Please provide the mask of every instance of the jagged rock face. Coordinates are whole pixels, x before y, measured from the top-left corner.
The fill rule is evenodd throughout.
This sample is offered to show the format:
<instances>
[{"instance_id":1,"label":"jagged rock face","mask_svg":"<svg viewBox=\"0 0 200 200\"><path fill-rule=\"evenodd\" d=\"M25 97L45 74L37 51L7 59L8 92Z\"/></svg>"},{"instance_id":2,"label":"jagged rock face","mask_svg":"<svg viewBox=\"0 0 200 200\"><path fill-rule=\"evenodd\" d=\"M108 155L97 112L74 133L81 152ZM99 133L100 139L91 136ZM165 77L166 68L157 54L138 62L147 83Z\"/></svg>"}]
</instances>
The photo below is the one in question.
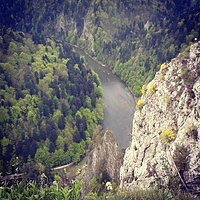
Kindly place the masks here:
<instances>
[{"instance_id":1,"label":"jagged rock face","mask_svg":"<svg viewBox=\"0 0 200 200\"><path fill-rule=\"evenodd\" d=\"M175 58L170 63L162 65L160 71L156 73L154 80L147 85L145 93L142 97L140 109L135 112L133 123L132 140L131 146L126 149L124 160L120 173L121 187L131 190L137 188L143 189L152 187L169 186L171 180L170 177L175 176L179 182L188 190L199 190L200 184L200 96L200 42L191 46L189 56L189 58Z\"/></svg>"},{"instance_id":2,"label":"jagged rock face","mask_svg":"<svg viewBox=\"0 0 200 200\"><path fill-rule=\"evenodd\" d=\"M106 174L105 180L102 180L102 183L108 182L106 181L114 182L119 185L120 179L120 168L122 164L122 157L118 147L112 134L110 131L106 130L106 131L102 138L99 138L99 141L96 141L95 145L90 152L86 155L85 162L84 166L80 169L80 175L76 177L83 179L82 191L82 195L85 196L91 189L91 180L94 178L99 180L100 174L105 176Z\"/></svg>"}]
</instances>

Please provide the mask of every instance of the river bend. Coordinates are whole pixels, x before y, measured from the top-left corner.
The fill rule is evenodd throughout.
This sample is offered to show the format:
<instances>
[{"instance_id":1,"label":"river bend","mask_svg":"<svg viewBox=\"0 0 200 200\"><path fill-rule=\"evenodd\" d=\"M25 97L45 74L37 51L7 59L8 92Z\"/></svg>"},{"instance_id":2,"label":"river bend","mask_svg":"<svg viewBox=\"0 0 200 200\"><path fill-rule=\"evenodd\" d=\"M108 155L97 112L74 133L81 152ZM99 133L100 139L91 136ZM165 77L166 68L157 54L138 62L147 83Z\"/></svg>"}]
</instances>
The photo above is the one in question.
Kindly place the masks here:
<instances>
[{"instance_id":1,"label":"river bend","mask_svg":"<svg viewBox=\"0 0 200 200\"><path fill-rule=\"evenodd\" d=\"M123 82L115 75L111 71L108 67L102 65L96 61L82 50L77 47L73 47L74 49L79 55L84 56L88 63L92 68L99 76L102 86L103 92L103 96L104 112L103 129L110 129L113 133L117 143L118 143L120 150L128 147L131 141L132 124L134 111L135 111L135 103L134 98L132 94L128 89L124 82Z\"/></svg>"}]
</instances>

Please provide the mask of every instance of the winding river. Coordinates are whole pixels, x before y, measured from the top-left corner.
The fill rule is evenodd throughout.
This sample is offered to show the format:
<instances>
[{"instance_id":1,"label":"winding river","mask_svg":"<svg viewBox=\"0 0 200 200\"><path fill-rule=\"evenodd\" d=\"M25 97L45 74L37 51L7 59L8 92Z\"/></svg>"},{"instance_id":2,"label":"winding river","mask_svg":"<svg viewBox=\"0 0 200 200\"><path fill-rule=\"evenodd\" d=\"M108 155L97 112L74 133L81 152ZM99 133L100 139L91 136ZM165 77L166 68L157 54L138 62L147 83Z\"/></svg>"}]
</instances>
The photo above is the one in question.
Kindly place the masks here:
<instances>
[{"instance_id":1,"label":"winding river","mask_svg":"<svg viewBox=\"0 0 200 200\"><path fill-rule=\"evenodd\" d=\"M116 141L120 149L123 149L128 147L131 140L131 136L133 115L135 110L135 102L132 94L127 87L124 82L123 82L115 75L111 71L108 67L102 65L96 61L82 50L77 47L72 46L79 55L84 56L88 63L92 68L99 76L102 86L103 92L103 96L104 112L103 129L110 129L113 133Z\"/></svg>"}]
</instances>

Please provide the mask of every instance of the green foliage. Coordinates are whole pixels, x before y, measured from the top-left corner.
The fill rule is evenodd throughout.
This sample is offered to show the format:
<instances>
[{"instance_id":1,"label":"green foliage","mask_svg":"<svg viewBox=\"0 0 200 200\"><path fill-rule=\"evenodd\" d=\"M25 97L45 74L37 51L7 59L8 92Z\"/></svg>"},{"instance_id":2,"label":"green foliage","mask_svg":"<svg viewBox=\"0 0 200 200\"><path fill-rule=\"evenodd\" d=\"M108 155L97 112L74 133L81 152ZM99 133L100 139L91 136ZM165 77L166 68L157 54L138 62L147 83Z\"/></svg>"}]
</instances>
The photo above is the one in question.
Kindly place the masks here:
<instances>
[{"instance_id":1,"label":"green foliage","mask_svg":"<svg viewBox=\"0 0 200 200\"><path fill-rule=\"evenodd\" d=\"M5 137L3 137L1 141L2 153L2 155L5 155L7 148L7 146L11 143L9 139Z\"/></svg>"},{"instance_id":2,"label":"green foliage","mask_svg":"<svg viewBox=\"0 0 200 200\"><path fill-rule=\"evenodd\" d=\"M76 200L80 199L81 187L81 181L80 181L74 180L76 181L72 181L73 187L70 194L70 200Z\"/></svg>"},{"instance_id":3,"label":"green foliage","mask_svg":"<svg viewBox=\"0 0 200 200\"><path fill-rule=\"evenodd\" d=\"M169 129L163 130L161 134L160 133L160 137L161 141L165 144L168 144L175 139L175 135L174 131L170 128Z\"/></svg>"},{"instance_id":4,"label":"green foliage","mask_svg":"<svg viewBox=\"0 0 200 200\"><path fill-rule=\"evenodd\" d=\"M166 106L168 106L170 102L170 98L169 95L165 94L163 94L162 97L163 104Z\"/></svg>"},{"instance_id":5,"label":"green foliage","mask_svg":"<svg viewBox=\"0 0 200 200\"><path fill-rule=\"evenodd\" d=\"M164 79L164 75L161 73L159 73L158 76L159 81L163 81Z\"/></svg>"},{"instance_id":6,"label":"green foliage","mask_svg":"<svg viewBox=\"0 0 200 200\"><path fill-rule=\"evenodd\" d=\"M62 200L78 200L80 199L81 187L81 182L78 180L76 180L72 182L72 186L71 187L67 186L61 186L57 181L53 181L53 184L50 186L46 186L38 188L38 187L35 182L30 182L24 186L23 185L22 183L18 183L11 186L3 185L0 189L0 198L3 199L30 199L34 200L38 199L43 200L49 200L53 199Z\"/></svg>"},{"instance_id":7,"label":"green foliage","mask_svg":"<svg viewBox=\"0 0 200 200\"><path fill-rule=\"evenodd\" d=\"M198 38L199 28L198 20L199 14L199 1L189 2L185 1L139 1L135 2L125 1L120 2L104 0L105 1L67 1L69 2L55 0L48 3L40 2L36 2L32 0L28 3L23 4L19 1L13 2L6 7L0 8L0 14L2 26L9 26L17 30L26 31L33 35L35 43L45 42L46 37L53 36L57 39L80 45L92 55L97 57L97 59L106 63L127 83L137 97L141 95L140 90L141 86L151 81L155 73L163 62L169 61L179 53L180 49L184 51L183 42L187 46L196 38ZM25 40L24 42L22 37L23 33L17 36L17 42L11 40L12 31L9 29L5 31L8 37L1 37L0 42L5 40L7 44L14 42L18 47L18 41L22 41L29 47L29 51L33 53L34 49L32 42ZM69 28L65 29L63 27L57 28L57 19L62 15ZM91 12L87 19L88 25L87 30L89 31L87 34L83 33L85 17L87 12ZM11 43L11 52L17 47ZM48 54L52 54L52 49L48 46ZM47 55L52 62L55 56ZM116 63L120 63L120 67L115 67ZM52 42L48 42L49 46L53 46ZM26 23L23 22L25 17L27 17Z\"/></svg>"},{"instance_id":8,"label":"green foliage","mask_svg":"<svg viewBox=\"0 0 200 200\"><path fill-rule=\"evenodd\" d=\"M23 163L27 163L28 160L34 160L40 165L48 168L73 162L78 163L85 153L86 142L91 137L97 125L101 124L103 117L102 88L97 74L87 69L79 56L72 51L71 47L59 45L50 39L47 39L44 44L39 44L35 45L29 35L24 36L22 33L14 32L11 29L9 33L2 33L2 37L10 39L9 43L3 40L3 45L0 45L0 49L4 57L3 61L0 64L0 92L1 96L0 117L0 125L1 137L0 137L2 161L0 165L1 172L5 175L8 169L14 172L16 170L12 166L12 160L16 157L20 157L19 172L22 170Z\"/></svg>"},{"instance_id":9,"label":"green foliage","mask_svg":"<svg viewBox=\"0 0 200 200\"><path fill-rule=\"evenodd\" d=\"M48 146L47 148L46 146L42 148L38 148L35 154L35 161L42 164L43 165L49 168L50 167L52 166L51 160L51 156L48 150Z\"/></svg>"},{"instance_id":10,"label":"green foliage","mask_svg":"<svg viewBox=\"0 0 200 200\"><path fill-rule=\"evenodd\" d=\"M102 86L97 86L96 85L95 89L94 93L95 91L95 96L98 97L102 97L103 95L103 91L101 87Z\"/></svg>"},{"instance_id":11,"label":"green foliage","mask_svg":"<svg viewBox=\"0 0 200 200\"><path fill-rule=\"evenodd\" d=\"M189 168L189 153L190 155L189 149L182 145L183 146L176 146L176 148L174 152L173 158L177 168L178 169L180 174L182 177L183 179L183 172L187 171Z\"/></svg>"},{"instance_id":12,"label":"green foliage","mask_svg":"<svg viewBox=\"0 0 200 200\"><path fill-rule=\"evenodd\" d=\"M166 63L162 63L164 64L161 64L160 69L162 71L167 68L167 64Z\"/></svg>"},{"instance_id":13,"label":"green foliage","mask_svg":"<svg viewBox=\"0 0 200 200\"><path fill-rule=\"evenodd\" d=\"M85 141L82 140L80 143L74 143L70 144L69 149L69 154L72 160L72 162L77 163L79 162L81 158L85 153Z\"/></svg>"},{"instance_id":14,"label":"green foliage","mask_svg":"<svg viewBox=\"0 0 200 200\"><path fill-rule=\"evenodd\" d=\"M5 122L3 121L7 121L11 118L10 117L8 113L8 110L3 107L0 107L0 123Z\"/></svg>"},{"instance_id":15,"label":"green foliage","mask_svg":"<svg viewBox=\"0 0 200 200\"><path fill-rule=\"evenodd\" d=\"M17 44L15 42L11 41L9 44L8 51L9 54L14 54L17 50Z\"/></svg>"},{"instance_id":16,"label":"green foliage","mask_svg":"<svg viewBox=\"0 0 200 200\"><path fill-rule=\"evenodd\" d=\"M144 95L146 91L146 85L143 85L141 89L141 94Z\"/></svg>"},{"instance_id":17,"label":"green foliage","mask_svg":"<svg viewBox=\"0 0 200 200\"><path fill-rule=\"evenodd\" d=\"M84 200L97 200L98 198L98 197L97 193L93 192L89 192L84 198ZM99 198L100 200L100 197Z\"/></svg>"},{"instance_id":18,"label":"green foliage","mask_svg":"<svg viewBox=\"0 0 200 200\"><path fill-rule=\"evenodd\" d=\"M99 194L100 191L102 186L102 185L103 184L98 182L100 181L95 178L92 178L90 182L90 188L92 189L90 189L92 193L97 194Z\"/></svg>"},{"instance_id":19,"label":"green foliage","mask_svg":"<svg viewBox=\"0 0 200 200\"><path fill-rule=\"evenodd\" d=\"M144 100L143 99L139 99L137 102L136 107L137 110L141 110L144 105Z\"/></svg>"},{"instance_id":20,"label":"green foliage","mask_svg":"<svg viewBox=\"0 0 200 200\"><path fill-rule=\"evenodd\" d=\"M172 190L166 189L158 189L160 190L153 189L149 189L147 190L135 190L131 192L124 192L110 193L107 192L100 195L91 192L86 195L86 197L84 197L84 200L104 200L108 199L113 200L154 200L170 200L175 199L190 200L194 200L195 198L196 197L192 195L187 193L180 193L174 194Z\"/></svg>"},{"instance_id":21,"label":"green foliage","mask_svg":"<svg viewBox=\"0 0 200 200\"><path fill-rule=\"evenodd\" d=\"M150 82L147 88L147 93L148 95L152 95L156 92L157 88L157 84L156 86L155 82L151 82L151 84Z\"/></svg>"},{"instance_id":22,"label":"green foliage","mask_svg":"<svg viewBox=\"0 0 200 200\"><path fill-rule=\"evenodd\" d=\"M189 70L185 69L187 70L182 70L181 75L183 78L183 79L187 79L189 76Z\"/></svg>"},{"instance_id":23,"label":"green foliage","mask_svg":"<svg viewBox=\"0 0 200 200\"><path fill-rule=\"evenodd\" d=\"M94 113L96 117L96 123L101 124L103 120L104 116L103 108L103 104L102 99L98 99L100 100L97 100L96 107L94 111Z\"/></svg>"}]
</instances>

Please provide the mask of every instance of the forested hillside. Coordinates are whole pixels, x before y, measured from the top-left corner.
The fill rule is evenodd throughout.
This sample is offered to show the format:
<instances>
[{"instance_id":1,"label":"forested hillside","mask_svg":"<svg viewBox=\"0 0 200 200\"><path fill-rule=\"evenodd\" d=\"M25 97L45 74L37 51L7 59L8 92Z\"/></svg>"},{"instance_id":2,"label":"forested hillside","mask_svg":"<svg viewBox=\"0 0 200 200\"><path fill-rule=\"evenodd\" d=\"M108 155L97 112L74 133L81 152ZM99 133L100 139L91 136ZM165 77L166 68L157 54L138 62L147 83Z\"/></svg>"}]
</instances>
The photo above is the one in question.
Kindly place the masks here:
<instances>
[{"instance_id":1,"label":"forested hillside","mask_svg":"<svg viewBox=\"0 0 200 200\"><path fill-rule=\"evenodd\" d=\"M160 64L169 60L185 49L195 38L199 38L200 30L200 1L196 0L170 0L166 1L160 0L144 0L132 1L126 0L122 1L118 0L114 1L102 0L86 0L82 1L76 0L71 1L63 0L51 0L46 3L40 0L34 1L11 1L4 0L1 6L1 25L10 26L15 29L31 33L35 42L43 41L46 36L50 36L59 39L75 44L82 47L92 55L97 57L99 61L104 62L132 88L135 95L140 96L140 89L143 83L147 83L152 79Z\"/></svg>"},{"instance_id":2,"label":"forested hillside","mask_svg":"<svg viewBox=\"0 0 200 200\"><path fill-rule=\"evenodd\" d=\"M200 0L194 0L79 0L1 0L0 9L0 178L1 182L6 177L13 178L11 174L24 175L22 182L14 185L1 185L0 192L0 198L11 199L21 198L46 199L80 199L81 183L77 182L66 188L60 177L55 177L55 182L50 186L52 180L49 171L54 167L65 164L79 162L89 149L95 128L101 123L103 118L102 93L101 85L97 74L92 71L85 63L84 59L74 52L69 44L77 45L99 61L107 66L125 82L137 97L141 96L141 87L147 85L152 79L161 66L166 66L169 61L176 56L187 57L189 46L200 38ZM188 199L188 195L179 196L165 189L144 194L137 193L131 194L118 194L117 186L108 191L102 183L103 177L101 172L98 178L86 183L92 188L85 199L97 199L101 192L106 192L98 199L129 199L133 198L150 199L161 199L165 198ZM97 163L96 167L102 169L105 165ZM66 170L62 175L66 182ZM87 166L90 172L91 162ZM73 174L79 174L80 169ZM134 177L133 170L130 174ZM31 183L32 178L36 183ZM113 182L111 186L116 186Z\"/></svg>"},{"instance_id":3,"label":"forested hillside","mask_svg":"<svg viewBox=\"0 0 200 200\"><path fill-rule=\"evenodd\" d=\"M10 29L2 29L0 35L0 104L0 158L0 171L2 175L9 173L22 172L23 164L32 161L34 161L40 170L72 162L78 162L85 152L86 146L90 140L96 126L101 123L103 118L102 91L98 77L94 72L84 66L84 60L74 53L70 46L56 45L51 39L46 39L45 43L36 45L32 41L31 36L20 32L14 32Z\"/></svg>"}]
</instances>

